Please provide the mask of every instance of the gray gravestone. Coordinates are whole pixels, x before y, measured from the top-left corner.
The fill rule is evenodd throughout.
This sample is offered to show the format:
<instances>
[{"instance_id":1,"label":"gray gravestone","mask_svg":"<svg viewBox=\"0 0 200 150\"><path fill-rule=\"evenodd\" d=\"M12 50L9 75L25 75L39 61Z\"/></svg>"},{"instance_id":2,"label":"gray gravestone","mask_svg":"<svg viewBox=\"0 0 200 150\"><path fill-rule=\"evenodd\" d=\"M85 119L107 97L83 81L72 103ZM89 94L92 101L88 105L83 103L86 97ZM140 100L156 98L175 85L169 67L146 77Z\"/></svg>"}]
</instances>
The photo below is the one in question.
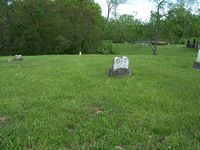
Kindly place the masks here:
<instances>
[{"instance_id":1,"label":"gray gravestone","mask_svg":"<svg viewBox=\"0 0 200 150\"><path fill-rule=\"evenodd\" d=\"M131 72L129 68L129 60L128 58L124 56L125 57L120 58L122 57L116 57L113 59L113 63L112 67L109 71L109 75L110 77L114 76L115 77L130 76L131 74Z\"/></svg>"},{"instance_id":2,"label":"gray gravestone","mask_svg":"<svg viewBox=\"0 0 200 150\"><path fill-rule=\"evenodd\" d=\"M193 69L196 70L200 70L200 48L198 51L198 54L196 62L194 62Z\"/></svg>"}]
</instances>

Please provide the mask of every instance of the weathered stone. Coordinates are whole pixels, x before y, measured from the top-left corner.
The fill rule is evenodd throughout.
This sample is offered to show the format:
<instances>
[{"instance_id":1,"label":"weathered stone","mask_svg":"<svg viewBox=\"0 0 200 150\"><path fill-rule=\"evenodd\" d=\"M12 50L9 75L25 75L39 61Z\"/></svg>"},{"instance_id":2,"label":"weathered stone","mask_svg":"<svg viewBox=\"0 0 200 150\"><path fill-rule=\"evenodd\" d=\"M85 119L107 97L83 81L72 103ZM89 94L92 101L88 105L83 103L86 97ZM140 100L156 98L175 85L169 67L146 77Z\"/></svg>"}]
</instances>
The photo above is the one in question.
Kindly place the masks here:
<instances>
[{"instance_id":1,"label":"weathered stone","mask_svg":"<svg viewBox=\"0 0 200 150\"><path fill-rule=\"evenodd\" d=\"M128 58L124 56L123 58L122 56L122 68L124 68L128 69L129 63L129 62Z\"/></svg>"},{"instance_id":2,"label":"weathered stone","mask_svg":"<svg viewBox=\"0 0 200 150\"><path fill-rule=\"evenodd\" d=\"M200 48L198 51L198 54L196 62L200 62Z\"/></svg>"},{"instance_id":3,"label":"weathered stone","mask_svg":"<svg viewBox=\"0 0 200 150\"><path fill-rule=\"evenodd\" d=\"M194 70L200 70L200 62L194 62L193 67Z\"/></svg>"},{"instance_id":4,"label":"weathered stone","mask_svg":"<svg viewBox=\"0 0 200 150\"><path fill-rule=\"evenodd\" d=\"M129 68L129 62L128 58L124 56L125 57L119 58L121 57L116 57L113 59L113 63L112 67L109 71L109 76L112 77L120 77L127 76L131 76L131 72Z\"/></svg>"},{"instance_id":5,"label":"weathered stone","mask_svg":"<svg viewBox=\"0 0 200 150\"><path fill-rule=\"evenodd\" d=\"M194 61L193 68L195 70L200 70L200 48L198 51L198 55L196 61L195 63Z\"/></svg>"},{"instance_id":6,"label":"weathered stone","mask_svg":"<svg viewBox=\"0 0 200 150\"><path fill-rule=\"evenodd\" d=\"M23 60L23 59L22 55L15 55L15 59L16 61Z\"/></svg>"},{"instance_id":7,"label":"weathered stone","mask_svg":"<svg viewBox=\"0 0 200 150\"><path fill-rule=\"evenodd\" d=\"M118 69L122 67L122 62L120 57L116 57L113 59L113 63L112 68L114 70Z\"/></svg>"},{"instance_id":8,"label":"weathered stone","mask_svg":"<svg viewBox=\"0 0 200 150\"><path fill-rule=\"evenodd\" d=\"M109 76L112 77L120 77L127 76L131 76L131 71L128 69L124 68L120 68L115 70L111 69L109 71Z\"/></svg>"}]
</instances>

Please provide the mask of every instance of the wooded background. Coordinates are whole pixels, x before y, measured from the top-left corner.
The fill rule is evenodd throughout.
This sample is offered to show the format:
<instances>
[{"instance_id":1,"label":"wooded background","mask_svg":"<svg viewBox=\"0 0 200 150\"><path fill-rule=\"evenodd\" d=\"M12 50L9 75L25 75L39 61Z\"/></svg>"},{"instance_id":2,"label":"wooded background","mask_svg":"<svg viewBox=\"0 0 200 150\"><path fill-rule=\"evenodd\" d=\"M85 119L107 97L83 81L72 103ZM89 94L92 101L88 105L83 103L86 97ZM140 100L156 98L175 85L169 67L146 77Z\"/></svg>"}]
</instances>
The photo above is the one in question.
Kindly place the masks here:
<instances>
[{"instance_id":1,"label":"wooded background","mask_svg":"<svg viewBox=\"0 0 200 150\"><path fill-rule=\"evenodd\" d=\"M194 2L190 4L185 2L184 0L179 0L175 3L171 3L168 1L160 7L159 13L151 11L151 19L147 22L144 22L131 15L119 15L117 11L117 6L110 10L114 17L104 18L101 14L101 9L99 5L92 0L22 0L15 0L11 5L7 5L4 0L0 0L0 55L9 55L20 54L24 55L53 54L78 54L79 50L86 54L93 53L97 53L104 54L113 53L112 48L112 43L122 43L126 42L130 43L134 43L138 41L155 41L155 35L157 33L160 41L164 41L173 44L185 44L188 39L196 38L197 40L200 36L200 10L197 3ZM155 33L155 27L159 32ZM197 5L196 9L192 6ZM107 1L112 3L113 1ZM155 0L154 2L159 2Z\"/></svg>"}]
</instances>

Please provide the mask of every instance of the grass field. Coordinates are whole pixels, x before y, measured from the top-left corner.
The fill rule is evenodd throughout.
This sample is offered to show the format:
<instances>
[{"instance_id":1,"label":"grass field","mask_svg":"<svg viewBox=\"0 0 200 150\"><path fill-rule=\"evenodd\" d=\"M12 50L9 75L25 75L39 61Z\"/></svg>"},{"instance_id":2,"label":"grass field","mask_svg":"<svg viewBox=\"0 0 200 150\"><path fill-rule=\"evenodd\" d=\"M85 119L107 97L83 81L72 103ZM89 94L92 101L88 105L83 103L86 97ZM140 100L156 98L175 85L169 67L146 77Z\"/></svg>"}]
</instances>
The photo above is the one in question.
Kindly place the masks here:
<instances>
[{"instance_id":1,"label":"grass field","mask_svg":"<svg viewBox=\"0 0 200 150\"><path fill-rule=\"evenodd\" d=\"M196 58L197 54L194 50L186 49L182 46L166 46L160 47L157 56L151 55L151 50L147 46L135 45L121 45L118 54L128 56L130 63L130 67L134 74L132 77L119 78L108 78L108 71L111 66L114 55L93 55L71 56L67 55L49 56L30 56L24 57L24 60L19 62L6 62L10 57L0 57L0 149L67 149L134 149L176 149L181 150L186 149L195 150L200 149L200 72L192 70L192 65Z\"/></svg>"}]
</instances>

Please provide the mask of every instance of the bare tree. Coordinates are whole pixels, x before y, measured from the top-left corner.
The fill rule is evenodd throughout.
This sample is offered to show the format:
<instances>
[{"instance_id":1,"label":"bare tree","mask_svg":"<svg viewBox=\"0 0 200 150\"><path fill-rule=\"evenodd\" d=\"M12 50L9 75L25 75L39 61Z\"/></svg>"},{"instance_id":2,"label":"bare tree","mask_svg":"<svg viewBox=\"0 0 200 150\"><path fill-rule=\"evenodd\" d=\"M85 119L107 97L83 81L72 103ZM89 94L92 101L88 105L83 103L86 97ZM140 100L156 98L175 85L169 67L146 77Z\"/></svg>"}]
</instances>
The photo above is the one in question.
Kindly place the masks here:
<instances>
[{"instance_id":1,"label":"bare tree","mask_svg":"<svg viewBox=\"0 0 200 150\"><path fill-rule=\"evenodd\" d=\"M117 11L117 7L114 7L113 12L113 13L116 23L117 26L115 27L117 27L115 39L116 45L116 51L118 51L119 39L120 29L119 25L119 21L118 18L119 20L119 15Z\"/></svg>"},{"instance_id":2,"label":"bare tree","mask_svg":"<svg viewBox=\"0 0 200 150\"><path fill-rule=\"evenodd\" d=\"M107 0L106 3L107 1L107 5L108 9L106 21L107 19L107 22L110 16L111 11L114 9L115 9L121 4L125 3L127 0Z\"/></svg>"},{"instance_id":3,"label":"bare tree","mask_svg":"<svg viewBox=\"0 0 200 150\"><path fill-rule=\"evenodd\" d=\"M155 2L156 4L155 20L155 24L154 39L154 47L152 48L153 54L153 55L157 55L157 47L159 40L160 30L159 32L160 21L163 16L161 13L161 10L164 9L164 5L166 4L167 0L149 0Z\"/></svg>"},{"instance_id":4,"label":"bare tree","mask_svg":"<svg viewBox=\"0 0 200 150\"><path fill-rule=\"evenodd\" d=\"M177 4L181 4L181 5L185 6L186 9L190 10L197 11L200 6L200 1L198 0L177 0L176 2Z\"/></svg>"}]
</instances>

